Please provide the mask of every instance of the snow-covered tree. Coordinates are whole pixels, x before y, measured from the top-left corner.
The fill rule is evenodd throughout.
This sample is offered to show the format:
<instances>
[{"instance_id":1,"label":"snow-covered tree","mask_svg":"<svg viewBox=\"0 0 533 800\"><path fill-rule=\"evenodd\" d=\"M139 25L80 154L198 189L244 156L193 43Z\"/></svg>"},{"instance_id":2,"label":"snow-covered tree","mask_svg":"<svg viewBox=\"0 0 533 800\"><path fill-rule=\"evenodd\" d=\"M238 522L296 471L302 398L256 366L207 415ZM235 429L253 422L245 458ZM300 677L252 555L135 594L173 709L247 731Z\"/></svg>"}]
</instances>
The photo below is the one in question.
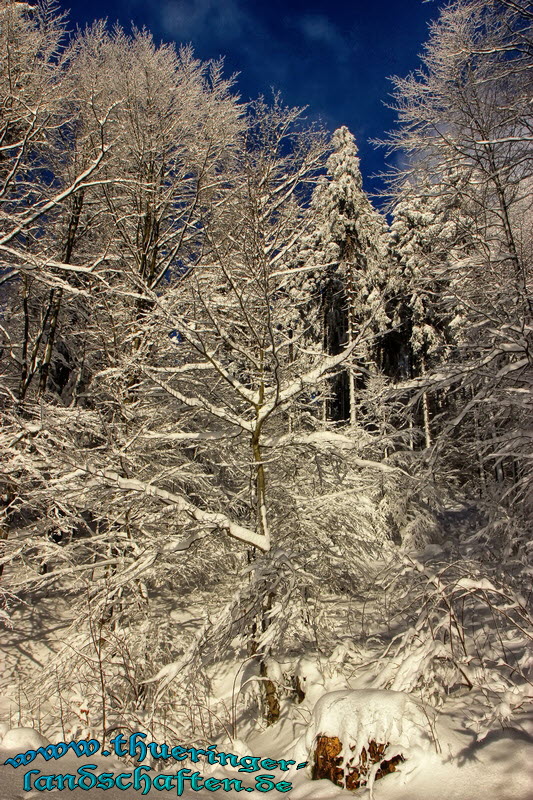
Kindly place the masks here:
<instances>
[{"instance_id":1,"label":"snow-covered tree","mask_svg":"<svg viewBox=\"0 0 533 800\"><path fill-rule=\"evenodd\" d=\"M331 145L333 151L327 161L326 173L314 191L311 204L315 227L313 233L304 244L300 257L310 266L317 265L306 282L314 297L320 297L321 327L320 333L327 353L335 354L347 344L352 344L358 338L366 343L354 352L351 365L337 376L331 387L330 418L355 422L357 405L356 386L365 384L367 372L375 366L376 352L376 336L387 324L382 298L382 291L385 284L386 238L386 222L373 207L363 190L357 147L353 136L345 126L333 133Z\"/></svg>"},{"instance_id":2,"label":"snow-covered tree","mask_svg":"<svg viewBox=\"0 0 533 800\"><path fill-rule=\"evenodd\" d=\"M420 72L396 81L396 96L401 125L391 139L392 146L410 153L409 164L398 179L408 180L422 207L435 206L440 217L447 208L463 209L469 222L466 236L456 237L448 255L439 255L439 245L429 255L433 273L447 292L446 306L454 311L458 325L455 334L460 344L451 363L436 369L435 377L419 378L416 384L422 392L431 385L435 391L453 387L462 394L461 408L452 406L448 431L465 431L465 421L481 440L470 450L487 465L495 463L502 496L523 501L529 495L531 475L528 465L531 442L523 427L531 393L530 327L531 315L531 263L530 236L523 224L530 211L533 152L531 144L532 123L528 84L532 66L529 17L526 3L505 4L479 0L457 0L445 7L433 25Z\"/></svg>"},{"instance_id":3,"label":"snow-covered tree","mask_svg":"<svg viewBox=\"0 0 533 800\"><path fill-rule=\"evenodd\" d=\"M392 329L384 339L383 352L386 371L396 380L417 377L448 361L455 351L455 330L461 325L460 312L451 299L452 288L449 266L453 261L455 253L464 253L472 243L473 221L462 207L459 188L453 198L449 192L440 197L434 184L423 191L422 187L413 188L407 181L399 201L394 205L391 229L391 249L390 278L388 290ZM432 441L428 395L422 394L422 412L425 444L428 448Z\"/></svg>"},{"instance_id":4,"label":"snow-covered tree","mask_svg":"<svg viewBox=\"0 0 533 800\"><path fill-rule=\"evenodd\" d=\"M3 382L3 392L20 404L26 403L30 392L41 395L50 387L56 393L71 398L81 374L82 348L66 347L62 331L77 319L77 326L84 326L81 297L100 281L103 244L95 245L99 216L94 199L95 187L103 181L102 172L113 145L109 137L109 120L114 107L108 96L99 98L96 84L80 93L81 77L78 64L64 41L64 17L55 11L53 4L45 2L34 7L21 3L7 3L2 10L2 46L8 56L2 60L1 94L5 112L2 116L2 226L0 246L5 267L2 284L10 321L3 334L9 359Z\"/></svg>"}]
</instances>

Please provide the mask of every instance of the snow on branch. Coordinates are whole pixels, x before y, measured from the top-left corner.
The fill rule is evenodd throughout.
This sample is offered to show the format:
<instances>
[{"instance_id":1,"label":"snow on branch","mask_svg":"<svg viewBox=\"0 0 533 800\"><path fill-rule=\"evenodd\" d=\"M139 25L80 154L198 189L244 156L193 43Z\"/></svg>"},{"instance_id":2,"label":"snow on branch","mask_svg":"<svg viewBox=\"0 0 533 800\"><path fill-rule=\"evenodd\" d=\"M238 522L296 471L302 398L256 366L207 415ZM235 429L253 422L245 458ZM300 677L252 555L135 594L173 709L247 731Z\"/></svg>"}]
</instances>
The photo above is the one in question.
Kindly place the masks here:
<instances>
[{"instance_id":1,"label":"snow on branch","mask_svg":"<svg viewBox=\"0 0 533 800\"><path fill-rule=\"evenodd\" d=\"M122 477L117 473L110 470L101 470L86 466L78 469L77 474L88 473L116 486L121 490L139 492L159 499L166 503L175 507L178 512L187 514L198 522L211 528L224 530L233 538L244 543L257 547L263 551L268 551L270 544L268 538L234 522L221 513L201 510L183 497L149 483L135 479Z\"/></svg>"}]
</instances>

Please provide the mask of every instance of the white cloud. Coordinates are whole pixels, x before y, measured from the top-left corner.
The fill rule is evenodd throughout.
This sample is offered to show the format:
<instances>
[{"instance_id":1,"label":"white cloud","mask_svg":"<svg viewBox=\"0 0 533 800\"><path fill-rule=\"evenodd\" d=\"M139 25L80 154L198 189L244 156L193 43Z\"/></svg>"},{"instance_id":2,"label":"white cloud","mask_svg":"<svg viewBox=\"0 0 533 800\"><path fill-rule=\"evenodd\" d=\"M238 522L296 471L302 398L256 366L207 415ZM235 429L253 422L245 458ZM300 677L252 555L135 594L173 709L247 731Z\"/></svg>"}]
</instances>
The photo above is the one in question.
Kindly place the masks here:
<instances>
[{"instance_id":1,"label":"white cloud","mask_svg":"<svg viewBox=\"0 0 533 800\"><path fill-rule=\"evenodd\" d=\"M321 14L307 14L298 19L297 26L305 38L311 43L319 44L335 51L336 57L340 60L344 60L348 58L352 49L351 45L335 24L325 16Z\"/></svg>"},{"instance_id":2,"label":"white cloud","mask_svg":"<svg viewBox=\"0 0 533 800\"><path fill-rule=\"evenodd\" d=\"M239 39L245 32L247 19L239 4L236 0L166 0L160 7L159 19L165 34L179 41L193 40L198 37L212 37L224 41Z\"/></svg>"}]
</instances>

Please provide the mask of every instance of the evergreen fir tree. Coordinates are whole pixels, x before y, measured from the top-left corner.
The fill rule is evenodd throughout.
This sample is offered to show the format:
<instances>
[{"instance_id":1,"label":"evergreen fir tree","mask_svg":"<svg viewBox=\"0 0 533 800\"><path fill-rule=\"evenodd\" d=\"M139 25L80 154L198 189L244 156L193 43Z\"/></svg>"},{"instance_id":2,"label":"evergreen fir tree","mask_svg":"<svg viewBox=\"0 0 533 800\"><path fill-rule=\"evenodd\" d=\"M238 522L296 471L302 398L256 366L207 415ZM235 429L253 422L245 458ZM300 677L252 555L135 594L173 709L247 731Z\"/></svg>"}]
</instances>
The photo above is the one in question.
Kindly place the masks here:
<instances>
[{"instance_id":1,"label":"evergreen fir tree","mask_svg":"<svg viewBox=\"0 0 533 800\"><path fill-rule=\"evenodd\" d=\"M415 188L407 183L403 195L394 208L391 230L391 265L389 287L391 299L388 310L393 322L392 329L383 342L383 370L395 380L418 378L450 358L461 322L453 292L453 264L458 247L464 251L471 236L471 220L461 199L458 187L459 175L450 169L439 184ZM422 412L425 444L428 448L432 441L429 400L425 391L422 396Z\"/></svg>"},{"instance_id":2,"label":"evergreen fir tree","mask_svg":"<svg viewBox=\"0 0 533 800\"><path fill-rule=\"evenodd\" d=\"M337 354L347 343L351 344L362 332L365 344L358 348L355 360L332 380L327 415L331 420L356 422L356 388L365 384L368 371L377 365L376 334L387 326L387 321L382 302L382 293L385 283L385 260L386 248L385 221L373 207L363 190L357 147L353 136L344 125L334 133L332 139L333 151L327 162L327 174L317 185L312 197L312 212L317 220L315 232L306 243L308 263L317 265L317 270L308 281L308 288L315 297L320 297L321 317L321 335L326 353Z\"/></svg>"}]
</instances>

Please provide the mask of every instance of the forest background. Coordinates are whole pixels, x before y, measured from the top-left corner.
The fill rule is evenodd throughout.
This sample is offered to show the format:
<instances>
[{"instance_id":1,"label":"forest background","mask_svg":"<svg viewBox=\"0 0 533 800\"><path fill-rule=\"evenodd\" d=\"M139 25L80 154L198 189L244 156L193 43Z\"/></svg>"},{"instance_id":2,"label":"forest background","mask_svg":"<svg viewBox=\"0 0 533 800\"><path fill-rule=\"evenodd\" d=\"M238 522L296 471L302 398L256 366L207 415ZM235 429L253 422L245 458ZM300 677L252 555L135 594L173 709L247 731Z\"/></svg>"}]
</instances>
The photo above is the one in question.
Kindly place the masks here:
<instances>
[{"instance_id":1,"label":"forest background","mask_svg":"<svg viewBox=\"0 0 533 800\"><path fill-rule=\"evenodd\" d=\"M148 31L126 32L103 22L66 36L66 18L48 1L34 6L3 0L0 4L0 215L2 494L1 615L8 632L26 616L60 608L61 627L45 664L17 685L24 659L9 655L3 679L20 724L36 726L49 738L108 737L118 729L146 731L154 741L232 739L247 725L271 726L296 710L311 685L333 669L346 680L371 659L375 687L413 692L438 708L456 696L466 697L474 729L485 732L523 712L530 695L530 535L532 495L532 221L531 5L520 0L457 0L445 6L430 30L419 72L395 80L396 129L382 145L398 153L399 168L389 177L388 204L377 211L363 191L356 141L345 126L330 134L276 96L244 104L220 62L201 63L190 48L156 43ZM230 700L216 696L216 680L228 664L238 665Z\"/></svg>"}]
</instances>

